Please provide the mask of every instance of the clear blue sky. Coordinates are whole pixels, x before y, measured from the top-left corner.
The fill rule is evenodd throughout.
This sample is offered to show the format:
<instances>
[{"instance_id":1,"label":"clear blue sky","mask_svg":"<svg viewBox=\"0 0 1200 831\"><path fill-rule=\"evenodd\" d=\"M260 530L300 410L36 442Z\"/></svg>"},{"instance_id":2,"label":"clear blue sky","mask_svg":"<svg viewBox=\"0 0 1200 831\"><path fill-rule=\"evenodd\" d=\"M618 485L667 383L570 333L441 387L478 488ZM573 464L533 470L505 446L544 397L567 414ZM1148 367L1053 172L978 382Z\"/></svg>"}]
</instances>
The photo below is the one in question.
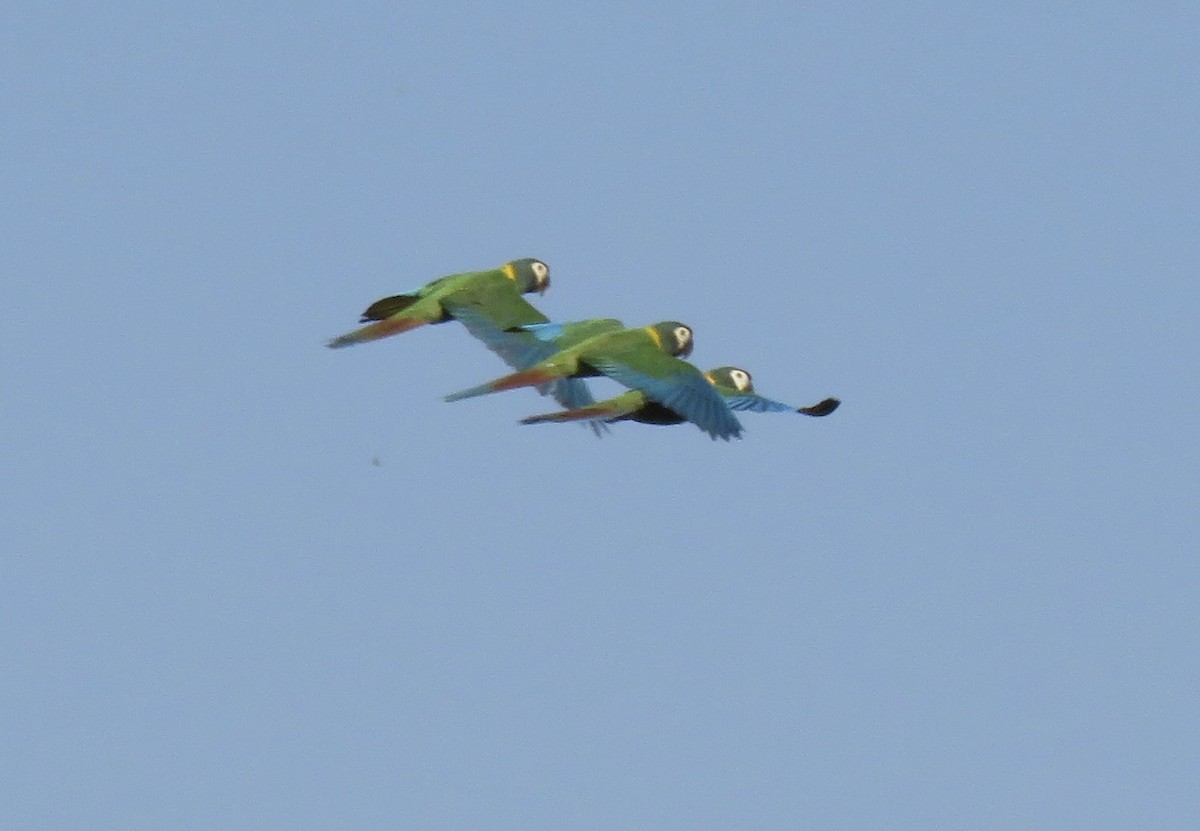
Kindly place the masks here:
<instances>
[{"instance_id":1,"label":"clear blue sky","mask_svg":"<svg viewBox=\"0 0 1200 831\"><path fill-rule=\"evenodd\" d=\"M0 20L0 261L5 275L0 334L0 661L0 828L838 829L1193 828L1199 815L1200 337L1200 15L1192 4L839 4L539 4L188 4L8 4ZM506 369L455 323L336 353L322 347L373 300L450 272L488 268L524 255L549 262L554 286L538 303L553 318L680 319L695 328L697 364L745 366L765 394L801 405L835 394L845 403L831 418L745 415L745 441L714 444L694 428L622 425L601 442L577 426L516 424L549 403L528 390L446 405L439 397Z\"/></svg>"}]
</instances>

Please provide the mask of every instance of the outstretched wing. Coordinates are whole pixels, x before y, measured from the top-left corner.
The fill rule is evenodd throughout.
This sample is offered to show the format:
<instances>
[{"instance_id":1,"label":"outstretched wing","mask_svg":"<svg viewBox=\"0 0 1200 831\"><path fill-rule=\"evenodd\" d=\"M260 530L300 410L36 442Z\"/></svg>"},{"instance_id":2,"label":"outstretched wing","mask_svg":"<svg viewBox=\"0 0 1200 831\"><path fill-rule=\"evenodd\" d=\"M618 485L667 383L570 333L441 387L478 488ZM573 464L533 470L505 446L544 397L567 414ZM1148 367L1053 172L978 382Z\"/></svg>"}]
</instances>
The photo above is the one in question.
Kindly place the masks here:
<instances>
[{"instance_id":1,"label":"outstretched wing","mask_svg":"<svg viewBox=\"0 0 1200 831\"><path fill-rule=\"evenodd\" d=\"M686 362L663 352L651 343L640 347L630 348L609 354L586 354L581 357L592 366L625 386L642 391L649 398L672 410L698 426L715 439L740 438L743 428L720 394L697 368Z\"/></svg>"},{"instance_id":2,"label":"outstretched wing","mask_svg":"<svg viewBox=\"0 0 1200 831\"><path fill-rule=\"evenodd\" d=\"M457 293L443 301L443 305L451 315L460 321L469 332L514 369L525 370L557 353L562 348L521 327L549 324L548 318L520 296L510 283L506 286L489 285L478 291ZM563 378L538 387L539 393L552 395L559 404L568 409L584 408L596 402L586 383L581 379ZM609 429L600 421L592 421L589 425L597 437Z\"/></svg>"},{"instance_id":3,"label":"outstretched wing","mask_svg":"<svg viewBox=\"0 0 1200 831\"><path fill-rule=\"evenodd\" d=\"M746 411L762 413L771 412L795 412L797 408L787 404L769 399L753 393L738 393L725 395L725 402L732 411Z\"/></svg>"},{"instance_id":4,"label":"outstretched wing","mask_svg":"<svg viewBox=\"0 0 1200 831\"><path fill-rule=\"evenodd\" d=\"M489 308L477 303L449 303L451 314L464 325L468 332L495 353L511 367L518 370L526 369L549 357L558 350L551 344L539 340L532 334L519 328L530 323L544 323L546 318L531 305L521 300L528 308L528 312L520 316L541 318L503 326L504 318L519 316L506 314L495 318Z\"/></svg>"},{"instance_id":5,"label":"outstretched wing","mask_svg":"<svg viewBox=\"0 0 1200 831\"><path fill-rule=\"evenodd\" d=\"M498 270L486 274L448 292L442 298L442 304L450 314L456 316L459 309L476 308L495 326L503 330L531 324L548 322L548 318L522 297L516 284L506 277L503 271Z\"/></svg>"},{"instance_id":6,"label":"outstretched wing","mask_svg":"<svg viewBox=\"0 0 1200 831\"><path fill-rule=\"evenodd\" d=\"M816 417L822 417L828 415L838 408L840 401L835 398L828 398L814 405L798 408L751 393L733 393L725 395L725 400L731 410L740 411L748 411L764 413L769 412L795 412Z\"/></svg>"}]
</instances>

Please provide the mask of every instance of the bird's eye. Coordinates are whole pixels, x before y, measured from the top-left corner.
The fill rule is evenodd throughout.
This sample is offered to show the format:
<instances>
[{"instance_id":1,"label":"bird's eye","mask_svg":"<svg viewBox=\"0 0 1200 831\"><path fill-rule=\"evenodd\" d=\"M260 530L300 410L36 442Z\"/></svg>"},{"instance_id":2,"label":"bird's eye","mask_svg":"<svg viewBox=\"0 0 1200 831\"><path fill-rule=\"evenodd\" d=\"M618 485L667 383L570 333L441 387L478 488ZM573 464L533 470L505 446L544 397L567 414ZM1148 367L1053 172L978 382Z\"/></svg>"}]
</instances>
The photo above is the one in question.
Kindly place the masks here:
<instances>
[{"instance_id":1,"label":"bird's eye","mask_svg":"<svg viewBox=\"0 0 1200 831\"><path fill-rule=\"evenodd\" d=\"M680 347L686 346L690 342L692 335L691 330L687 327L682 325L675 328L673 331L675 338Z\"/></svg>"},{"instance_id":2,"label":"bird's eye","mask_svg":"<svg viewBox=\"0 0 1200 831\"><path fill-rule=\"evenodd\" d=\"M736 369L731 371L730 375L735 387L738 391L745 391L751 387L751 379L750 374L740 369Z\"/></svg>"}]
</instances>

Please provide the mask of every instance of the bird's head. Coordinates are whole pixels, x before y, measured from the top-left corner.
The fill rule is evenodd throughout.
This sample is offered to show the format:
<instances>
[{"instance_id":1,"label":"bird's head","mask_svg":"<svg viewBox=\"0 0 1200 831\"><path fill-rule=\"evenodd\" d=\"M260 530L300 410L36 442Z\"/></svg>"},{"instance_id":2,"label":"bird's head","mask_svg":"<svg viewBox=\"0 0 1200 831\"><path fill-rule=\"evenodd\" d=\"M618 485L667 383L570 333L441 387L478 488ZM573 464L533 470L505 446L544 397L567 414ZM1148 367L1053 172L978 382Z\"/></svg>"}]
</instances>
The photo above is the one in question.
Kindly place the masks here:
<instances>
[{"instance_id":1,"label":"bird's head","mask_svg":"<svg viewBox=\"0 0 1200 831\"><path fill-rule=\"evenodd\" d=\"M693 337L691 328L676 321L667 321L654 324L652 328L661 342L661 349L676 357L687 357L691 353L693 346Z\"/></svg>"},{"instance_id":2,"label":"bird's head","mask_svg":"<svg viewBox=\"0 0 1200 831\"><path fill-rule=\"evenodd\" d=\"M522 258L506 264L505 269L513 278L520 292L524 293L537 292L542 295L550 286L549 267L543 262L533 258Z\"/></svg>"},{"instance_id":3,"label":"bird's head","mask_svg":"<svg viewBox=\"0 0 1200 831\"><path fill-rule=\"evenodd\" d=\"M743 369L730 366L722 366L706 373L706 377L713 385L731 388L741 393L750 393L754 391L750 373Z\"/></svg>"}]
</instances>

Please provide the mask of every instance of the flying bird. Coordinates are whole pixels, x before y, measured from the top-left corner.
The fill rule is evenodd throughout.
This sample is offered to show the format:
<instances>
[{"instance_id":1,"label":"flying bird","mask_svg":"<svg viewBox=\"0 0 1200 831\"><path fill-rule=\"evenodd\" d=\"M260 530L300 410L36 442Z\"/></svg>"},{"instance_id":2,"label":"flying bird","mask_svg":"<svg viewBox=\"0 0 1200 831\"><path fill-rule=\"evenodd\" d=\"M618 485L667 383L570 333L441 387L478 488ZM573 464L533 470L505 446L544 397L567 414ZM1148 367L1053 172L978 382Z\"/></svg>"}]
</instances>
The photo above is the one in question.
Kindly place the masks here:
<instances>
[{"instance_id":1,"label":"flying bird","mask_svg":"<svg viewBox=\"0 0 1200 831\"><path fill-rule=\"evenodd\" d=\"M332 339L326 344L331 348L339 348L379 339L411 330L424 325L443 323L458 316L455 312L467 310L490 321L501 330L528 324L547 322L547 318L520 295L536 291L543 294L550 282L548 265L532 257L512 261L496 269L448 275L434 280L417 290L384 298L372 303L362 314L360 322L369 324Z\"/></svg>"},{"instance_id":2,"label":"flying bird","mask_svg":"<svg viewBox=\"0 0 1200 831\"><path fill-rule=\"evenodd\" d=\"M326 344L333 349L379 339L420 327L456 319L515 369L524 369L557 350L551 346L549 352L533 354L520 348L526 335L518 334L522 327L549 323L549 319L520 295L533 292L544 293L550 284L549 267L543 262L531 257L509 262L497 269L449 275L430 282L420 289L376 301L363 312L360 322L371 322L367 325L333 339ZM567 409L591 405L595 401L585 382L575 379L564 379L538 388L540 393L550 394ZM590 425L597 435L608 428L595 421Z\"/></svg>"},{"instance_id":3,"label":"flying bird","mask_svg":"<svg viewBox=\"0 0 1200 831\"><path fill-rule=\"evenodd\" d=\"M643 391L634 389L590 406L531 416L521 419L522 424L592 420L611 422L626 420L658 425L672 425L682 423L687 420L680 414L647 397ZM814 405L797 408L758 395L754 390L750 372L736 367L724 366L705 372L704 376L723 397L730 409L760 412L795 412L816 417L826 416L835 411L841 402L835 398L828 398Z\"/></svg>"},{"instance_id":4,"label":"flying bird","mask_svg":"<svg viewBox=\"0 0 1200 831\"><path fill-rule=\"evenodd\" d=\"M558 351L526 369L447 396L444 400L451 401L528 386L542 385L561 379L605 375L630 388L644 393L647 398L677 413L716 439L741 438L742 427L722 396L696 367L680 359L690 354L693 346L692 329L672 320L644 327L612 329L591 336ZM558 324L549 324L540 333L549 335ZM539 332L537 326L525 328L536 336Z\"/></svg>"}]
</instances>

